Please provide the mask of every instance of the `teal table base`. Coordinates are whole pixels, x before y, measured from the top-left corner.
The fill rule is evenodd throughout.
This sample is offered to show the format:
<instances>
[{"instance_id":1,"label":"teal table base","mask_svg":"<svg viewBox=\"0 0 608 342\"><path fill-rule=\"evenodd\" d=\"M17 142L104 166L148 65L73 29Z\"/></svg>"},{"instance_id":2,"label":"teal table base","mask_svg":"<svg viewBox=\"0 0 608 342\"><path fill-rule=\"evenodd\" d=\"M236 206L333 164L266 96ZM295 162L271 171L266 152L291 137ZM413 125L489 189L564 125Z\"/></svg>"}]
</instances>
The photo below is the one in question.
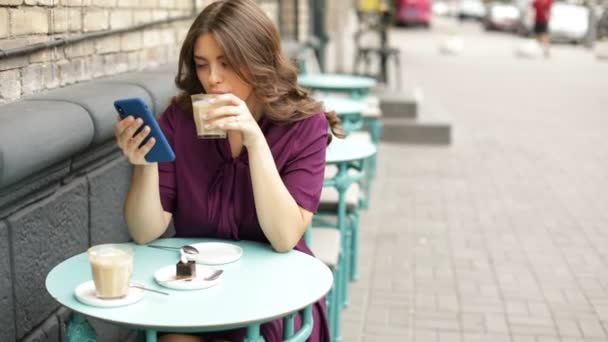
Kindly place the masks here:
<instances>
[{"instance_id":1,"label":"teal table base","mask_svg":"<svg viewBox=\"0 0 608 342\"><path fill-rule=\"evenodd\" d=\"M301 313L303 317L303 323L297 333L294 332L295 328L295 314L290 314L283 319L284 323L284 342L305 342L312 332L314 321L313 322L312 305L308 305ZM96 334L93 328L83 315L74 312L67 323L67 329L65 342L97 342ZM261 324L255 324L247 327L247 336L243 342L264 342L265 340L261 335L260 330ZM146 342L158 342L157 331L153 330L145 330Z\"/></svg>"},{"instance_id":2,"label":"teal table base","mask_svg":"<svg viewBox=\"0 0 608 342\"><path fill-rule=\"evenodd\" d=\"M157 331L153 330L147 330L145 331L146 335L146 342L157 342Z\"/></svg>"},{"instance_id":3,"label":"teal table base","mask_svg":"<svg viewBox=\"0 0 608 342\"><path fill-rule=\"evenodd\" d=\"M247 335L244 341L245 342L264 342L264 338L261 336L260 331L260 325L258 324L256 325L248 326L247 329Z\"/></svg>"},{"instance_id":4,"label":"teal table base","mask_svg":"<svg viewBox=\"0 0 608 342\"><path fill-rule=\"evenodd\" d=\"M66 331L65 342L97 342L96 333L94 329L86 319L85 316L75 312L70 315L70 317L66 323Z\"/></svg>"},{"instance_id":5,"label":"teal table base","mask_svg":"<svg viewBox=\"0 0 608 342\"><path fill-rule=\"evenodd\" d=\"M343 258L342 253L341 253L337 264L334 270L334 274L335 284L329 294L327 298L327 304L329 321L330 331L332 337L331 341L341 341L341 331L340 327L341 323L341 318L342 306L335 303L341 303L340 292L341 286L338 285L342 283L343 273L341 258Z\"/></svg>"}]
</instances>

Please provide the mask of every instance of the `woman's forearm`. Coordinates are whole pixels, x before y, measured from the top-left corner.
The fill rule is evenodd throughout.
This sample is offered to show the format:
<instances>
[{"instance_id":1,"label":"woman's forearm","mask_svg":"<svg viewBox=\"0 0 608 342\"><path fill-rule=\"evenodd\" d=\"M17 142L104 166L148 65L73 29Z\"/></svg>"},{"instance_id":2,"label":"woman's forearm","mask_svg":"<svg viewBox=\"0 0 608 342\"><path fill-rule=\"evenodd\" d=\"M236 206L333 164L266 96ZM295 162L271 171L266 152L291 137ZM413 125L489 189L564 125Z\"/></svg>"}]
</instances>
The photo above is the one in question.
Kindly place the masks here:
<instances>
[{"instance_id":1,"label":"woman's forearm","mask_svg":"<svg viewBox=\"0 0 608 342\"><path fill-rule=\"evenodd\" d=\"M260 143L248 148L250 169L256 212L261 228L275 250L281 252L285 252L291 250L301 238L309 223L303 218L302 213L297 203L284 184L279 174L270 150L264 138Z\"/></svg>"},{"instance_id":2,"label":"woman's forearm","mask_svg":"<svg viewBox=\"0 0 608 342\"><path fill-rule=\"evenodd\" d=\"M134 165L133 170L131 184L124 205L124 215L131 237L138 243L146 243L155 239L164 233L168 226L171 216L164 211L160 199L158 167L156 163L147 165Z\"/></svg>"}]
</instances>

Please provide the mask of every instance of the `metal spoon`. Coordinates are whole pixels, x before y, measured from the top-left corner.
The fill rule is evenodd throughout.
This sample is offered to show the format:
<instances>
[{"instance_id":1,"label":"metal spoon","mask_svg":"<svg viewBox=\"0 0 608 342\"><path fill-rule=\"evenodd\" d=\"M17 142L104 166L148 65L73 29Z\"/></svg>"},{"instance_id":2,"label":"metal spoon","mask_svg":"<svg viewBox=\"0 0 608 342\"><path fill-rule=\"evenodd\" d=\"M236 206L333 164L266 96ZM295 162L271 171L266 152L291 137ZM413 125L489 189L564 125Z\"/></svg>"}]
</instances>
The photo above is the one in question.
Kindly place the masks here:
<instances>
[{"instance_id":1,"label":"metal spoon","mask_svg":"<svg viewBox=\"0 0 608 342\"><path fill-rule=\"evenodd\" d=\"M169 293L162 291L149 288L147 288L147 287L135 284L131 284L130 287L136 288L147 291L153 292L159 294L165 295L169 295Z\"/></svg>"},{"instance_id":2,"label":"metal spoon","mask_svg":"<svg viewBox=\"0 0 608 342\"><path fill-rule=\"evenodd\" d=\"M157 248L161 249L178 250L182 251L187 254L194 255L198 254L200 252L196 248L190 245L185 245L181 247L168 246L158 245L146 245L149 247Z\"/></svg>"},{"instance_id":3,"label":"metal spoon","mask_svg":"<svg viewBox=\"0 0 608 342\"><path fill-rule=\"evenodd\" d=\"M199 280L199 279L203 281L212 281L218 278L223 272L224 271L220 269L215 271L212 274L206 277L201 279L196 277L183 278L179 279L171 279L167 280L170 282L177 281L188 281Z\"/></svg>"}]
</instances>

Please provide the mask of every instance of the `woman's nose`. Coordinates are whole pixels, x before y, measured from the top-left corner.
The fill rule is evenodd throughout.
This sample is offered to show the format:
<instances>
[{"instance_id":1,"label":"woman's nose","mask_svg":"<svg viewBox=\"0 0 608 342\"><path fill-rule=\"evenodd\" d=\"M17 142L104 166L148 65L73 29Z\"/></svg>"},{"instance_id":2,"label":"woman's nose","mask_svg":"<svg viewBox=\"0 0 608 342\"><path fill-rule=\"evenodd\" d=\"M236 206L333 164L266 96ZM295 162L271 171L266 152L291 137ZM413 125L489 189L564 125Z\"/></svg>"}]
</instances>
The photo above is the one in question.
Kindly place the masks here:
<instances>
[{"instance_id":1,"label":"woman's nose","mask_svg":"<svg viewBox=\"0 0 608 342\"><path fill-rule=\"evenodd\" d=\"M208 78L208 82L212 84L216 84L221 82L222 77L221 76L221 72L216 68L211 68Z\"/></svg>"}]
</instances>

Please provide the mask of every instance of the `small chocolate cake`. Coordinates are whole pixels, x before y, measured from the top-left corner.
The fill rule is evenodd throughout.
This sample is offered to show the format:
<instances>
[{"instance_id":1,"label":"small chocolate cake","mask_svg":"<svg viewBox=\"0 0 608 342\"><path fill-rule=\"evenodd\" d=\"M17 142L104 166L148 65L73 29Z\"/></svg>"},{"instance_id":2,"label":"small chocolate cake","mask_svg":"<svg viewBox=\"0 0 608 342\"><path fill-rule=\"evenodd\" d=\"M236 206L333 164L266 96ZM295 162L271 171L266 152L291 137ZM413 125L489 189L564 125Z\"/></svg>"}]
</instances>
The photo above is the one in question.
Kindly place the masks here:
<instances>
[{"instance_id":1,"label":"small chocolate cake","mask_svg":"<svg viewBox=\"0 0 608 342\"><path fill-rule=\"evenodd\" d=\"M176 279L190 278L196 276L196 265L195 261L191 260L186 263L185 263L180 260L176 265Z\"/></svg>"}]
</instances>

